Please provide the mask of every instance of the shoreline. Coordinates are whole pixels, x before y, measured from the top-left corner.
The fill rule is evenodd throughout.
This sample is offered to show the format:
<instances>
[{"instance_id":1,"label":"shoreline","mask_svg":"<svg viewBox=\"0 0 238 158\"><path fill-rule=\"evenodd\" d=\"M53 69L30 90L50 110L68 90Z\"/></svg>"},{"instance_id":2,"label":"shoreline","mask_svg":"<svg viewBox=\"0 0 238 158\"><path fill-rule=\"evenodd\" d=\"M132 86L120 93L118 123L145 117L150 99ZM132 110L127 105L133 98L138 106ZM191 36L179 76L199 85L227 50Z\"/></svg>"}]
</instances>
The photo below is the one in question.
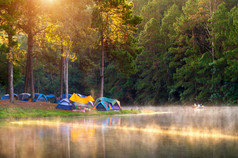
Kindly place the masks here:
<instances>
[{"instance_id":1,"label":"shoreline","mask_svg":"<svg viewBox=\"0 0 238 158\"><path fill-rule=\"evenodd\" d=\"M36 102L27 102L23 101L15 100L15 103L9 103L9 100L0 100L0 120L29 119L60 117L75 117L80 116L84 117L91 116L101 116L106 115L104 116L117 115L121 116L132 115L148 115L159 114L164 113L161 111L168 112L167 110L163 110L159 108L165 107L179 107L183 108L185 107L189 107L189 105L176 105L178 104L173 105L171 104L168 106L168 104L163 106L150 106L152 105L139 106L133 105L135 106L123 106L121 111L98 111L94 110L90 111L82 112L63 110L56 109L57 104L52 103ZM223 107L215 105L211 106L207 105L205 108L217 106L218 107ZM227 105L226 106L235 107L237 106ZM157 109L154 108L156 107Z\"/></svg>"},{"instance_id":2,"label":"shoreline","mask_svg":"<svg viewBox=\"0 0 238 158\"><path fill-rule=\"evenodd\" d=\"M94 111L88 112L82 113L84 112L78 112L62 110L56 110L58 109L52 110L32 109L28 109L16 107L0 107L0 120L11 120L26 119L45 118L64 117L75 117L80 116L84 117L91 116L97 116L110 115L119 115L134 114L138 114L142 112L138 110L130 110L110 111Z\"/></svg>"}]
</instances>

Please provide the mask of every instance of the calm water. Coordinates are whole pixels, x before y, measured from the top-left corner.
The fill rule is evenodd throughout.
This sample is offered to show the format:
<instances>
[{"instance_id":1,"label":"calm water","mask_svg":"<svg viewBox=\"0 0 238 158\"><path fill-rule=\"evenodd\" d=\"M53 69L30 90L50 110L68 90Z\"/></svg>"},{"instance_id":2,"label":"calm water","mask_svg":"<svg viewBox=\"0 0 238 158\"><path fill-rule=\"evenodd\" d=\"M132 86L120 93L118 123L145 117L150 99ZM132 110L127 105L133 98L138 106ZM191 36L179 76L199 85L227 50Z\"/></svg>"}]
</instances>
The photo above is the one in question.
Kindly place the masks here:
<instances>
[{"instance_id":1,"label":"calm water","mask_svg":"<svg viewBox=\"0 0 238 158\"><path fill-rule=\"evenodd\" d=\"M179 157L184 158L238 158L238 107L207 107L203 110L195 110L190 107L158 107L150 109L157 111L163 111L168 113L149 115L133 115L106 117L105 116L97 117L89 117L85 118L81 117L63 119L31 120L9 122L0 124L0 158L10 157L15 158L60 158L75 157L90 158L103 157L128 158L142 157L148 158L152 157L169 158Z\"/></svg>"}]
</instances>

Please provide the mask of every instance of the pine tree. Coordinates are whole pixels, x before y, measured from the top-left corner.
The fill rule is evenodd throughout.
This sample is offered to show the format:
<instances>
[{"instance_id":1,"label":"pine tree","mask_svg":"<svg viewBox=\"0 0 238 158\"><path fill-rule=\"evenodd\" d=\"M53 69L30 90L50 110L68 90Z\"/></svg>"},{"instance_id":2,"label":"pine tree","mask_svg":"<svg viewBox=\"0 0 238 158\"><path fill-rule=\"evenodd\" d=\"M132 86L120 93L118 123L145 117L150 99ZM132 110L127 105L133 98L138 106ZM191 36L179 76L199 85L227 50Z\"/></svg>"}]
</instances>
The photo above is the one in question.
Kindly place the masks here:
<instances>
[{"instance_id":1,"label":"pine tree","mask_svg":"<svg viewBox=\"0 0 238 158\"><path fill-rule=\"evenodd\" d=\"M137 26L141 21L140 17L132 14L133 3L125 1L95 1L96 5L94 11L93 18L94 18L92 26L99 29L100 34L101 56L101 85L100 96L103 97L104 95L104 58L104 54L105 54L114 58L117 58L118 55L122 55L123 57L128 59L133 58L138 51L133 45L134 40L133 35L137 30Z\"/></svg>"}]
</instances>

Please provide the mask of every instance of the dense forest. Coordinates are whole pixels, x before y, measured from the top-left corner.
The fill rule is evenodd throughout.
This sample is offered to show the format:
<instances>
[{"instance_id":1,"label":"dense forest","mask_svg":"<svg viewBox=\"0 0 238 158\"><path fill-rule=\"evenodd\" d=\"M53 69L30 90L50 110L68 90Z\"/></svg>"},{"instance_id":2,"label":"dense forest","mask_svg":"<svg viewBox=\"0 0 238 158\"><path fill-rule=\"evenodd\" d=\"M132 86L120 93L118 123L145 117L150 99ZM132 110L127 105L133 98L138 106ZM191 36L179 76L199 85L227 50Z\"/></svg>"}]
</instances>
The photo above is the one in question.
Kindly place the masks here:
<instances>
[{"instance_id":1,"label":"dense forest","mask_svg":"<svg viewBox=\"0 0 238 158\"><path fill-rule=\"evenodd\" d=\"M99 97L101 92L102 78L104 86L103 96L120 99L124 104L150 104L155 105L165 103L198 102L225 103L238 103L238 0L134 0L130 1L122 0L25 0L0 0L0 39L0 94L13 92L10 81L13 81L14 93L28 92L32 94L36 92L48 94L77 93Z\"/></svg>"}]
</instances>

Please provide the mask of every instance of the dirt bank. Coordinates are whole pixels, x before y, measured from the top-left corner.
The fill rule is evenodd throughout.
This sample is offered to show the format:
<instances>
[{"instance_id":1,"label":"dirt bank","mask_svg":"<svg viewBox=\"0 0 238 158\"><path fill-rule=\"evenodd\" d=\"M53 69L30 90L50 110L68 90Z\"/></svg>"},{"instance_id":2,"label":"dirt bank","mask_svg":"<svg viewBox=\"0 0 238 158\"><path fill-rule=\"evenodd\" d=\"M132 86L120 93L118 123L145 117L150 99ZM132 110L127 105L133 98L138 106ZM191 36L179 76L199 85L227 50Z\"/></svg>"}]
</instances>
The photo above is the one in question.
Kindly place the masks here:
<instances>
[{"instance_id":1,"label":"dirt bank","mask_svg":"<svg viewBox=\"0 0 238 158\"><path fill-rule=\"evenodd\" d=\"M23 101L15 100L14 103L10 103L9 100L5 99L1 99L3 100L0 100L0 106L5 107L17 107L31 109L38 109L53 110L56 108L57 104L52 103L36 102L31 102Z\"/></svg>"}]
</instances>

